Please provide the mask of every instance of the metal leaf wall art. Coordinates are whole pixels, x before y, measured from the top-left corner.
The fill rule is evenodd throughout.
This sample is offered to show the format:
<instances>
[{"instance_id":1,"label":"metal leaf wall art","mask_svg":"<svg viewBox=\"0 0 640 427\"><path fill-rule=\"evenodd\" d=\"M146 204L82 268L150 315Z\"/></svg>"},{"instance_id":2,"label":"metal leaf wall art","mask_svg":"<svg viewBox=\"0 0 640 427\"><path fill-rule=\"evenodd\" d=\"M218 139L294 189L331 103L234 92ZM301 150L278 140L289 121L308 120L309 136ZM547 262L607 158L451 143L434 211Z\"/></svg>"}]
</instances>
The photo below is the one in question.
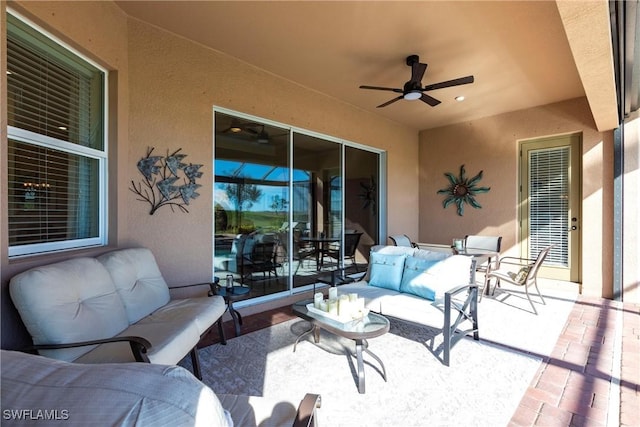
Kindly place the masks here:
<instances>
[{"instance_id":1,"label":"metal leaf wall art","mask_svg":"<svg viewBox=\"0 0 640 427\"><path fill-rule=\"evenodd\" d=\"M195 183L204 174L198 170L204 165L182 163L187 154L180 154L181 147L169 155L168 149L166 156L153 155L154 147L147 149L146 157L141 158L136 165L144 179L137 183L132 180L130 190L137 195L137 199L150 205L150 215L154 214L160 207L169 206L174 211L178 209L183 212L188 213L187 207L192 199L198 198L199 194L196 190L202 185Z\"/></svg>"}]
</instances>

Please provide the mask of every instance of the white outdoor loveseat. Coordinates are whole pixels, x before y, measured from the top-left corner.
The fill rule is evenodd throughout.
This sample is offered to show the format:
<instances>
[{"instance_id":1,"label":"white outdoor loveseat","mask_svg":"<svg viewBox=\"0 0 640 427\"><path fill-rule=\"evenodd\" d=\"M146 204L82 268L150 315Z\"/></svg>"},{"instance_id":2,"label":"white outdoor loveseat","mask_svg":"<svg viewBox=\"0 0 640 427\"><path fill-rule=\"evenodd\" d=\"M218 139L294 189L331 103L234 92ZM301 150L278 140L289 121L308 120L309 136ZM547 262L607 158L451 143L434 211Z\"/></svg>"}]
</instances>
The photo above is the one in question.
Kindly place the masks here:
<instances>
[{"instance_id":1,"label":"white outdoor loveseat","mask_svg":"<svg viewBox=\"0 0 640 427\"><path fill-rule=\"evenodd\" d=\"M31 269L14 276L10 281L10 295L33 341L33 350L44 356L69 362L90 363L146 362L165 365L175 365L190 353L195 377L201 378L197 349L197 344L216 322L222 335L221 317L226 309L221 296L206 297L207 284L203 285L203 296L171 300L170 291L150 250L143 247L111 251L96 258L81 257Z\"/></svg>"},{"instance_id":2,"label":"white outdoor loveseat","mask_svg":"<svg viewBox=\"0 0 640 427\"><path fill-rule=\"evenodd\" d=\"M478 317L477 305L478 301L478 287L475 281L475 260L471 257L408 247L378 245L372 248L367 272L361 281L339 286L339 292L343 294L356 293L365 299L366 308L386 316L436 328L442 330L443 339L442 348L442 364L449 366L451 349L462 337L472 334L475 340L479 340Z\"/></svg>"}]
</instances>

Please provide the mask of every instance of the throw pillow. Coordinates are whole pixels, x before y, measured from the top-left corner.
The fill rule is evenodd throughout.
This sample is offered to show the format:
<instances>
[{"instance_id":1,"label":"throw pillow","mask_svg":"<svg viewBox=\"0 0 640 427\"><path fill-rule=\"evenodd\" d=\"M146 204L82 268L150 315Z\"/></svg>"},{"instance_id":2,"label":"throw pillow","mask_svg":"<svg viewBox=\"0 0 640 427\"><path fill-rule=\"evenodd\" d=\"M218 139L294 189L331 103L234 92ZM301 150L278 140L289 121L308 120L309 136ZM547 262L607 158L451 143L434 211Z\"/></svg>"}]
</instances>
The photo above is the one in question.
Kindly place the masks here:
<instances>
[{"instance_id":1,"label":"throw pillow","mask_svg":"<svg viewBox=\"0 0 640 427\"><path fill-rule=\"evenodd\" d=\"M509 276L511 277L513 281L519 284L523 284L526 279L529 272L530 268L529 266L523 266L517 273L509 272Z\"/></svg>"},{"instance_id":2,"label":"throw pillow","mask_svg":"<svg viewBox=\"0 0 640 427\"><path fill-rule=\"evenodd\" d=\"M403 274L400 286L400 292L409 293L430 300L435 300L436 294L434 289L438 279L436 275L429 271L440 260L433 260L417 257L408 257L405 261Z\"/></svg>"},{"instance_id":3,"label":"throw pillow","mask_svg":"<svg viewBox=\"0 0 640 427\"><path fill-rule=\"evenodd\" d=\"M399 291L402 278L406 255L389 255L376 252L372 252L370 258L370 270L369 285Z\"/></svg>"}]
</instances>

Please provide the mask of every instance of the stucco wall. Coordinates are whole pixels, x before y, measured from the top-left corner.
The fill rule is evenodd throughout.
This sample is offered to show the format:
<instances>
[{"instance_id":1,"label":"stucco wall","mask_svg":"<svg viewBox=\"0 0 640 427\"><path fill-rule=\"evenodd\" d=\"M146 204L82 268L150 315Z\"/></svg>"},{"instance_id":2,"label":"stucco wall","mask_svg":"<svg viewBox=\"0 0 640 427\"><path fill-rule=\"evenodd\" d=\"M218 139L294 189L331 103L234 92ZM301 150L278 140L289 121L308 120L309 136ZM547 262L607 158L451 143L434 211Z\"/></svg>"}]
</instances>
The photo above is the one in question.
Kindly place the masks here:
<instances>
[{"instance_id":1,"label":"stucco wall","mask_svg":"<svg viewBox=\"0 0 640 427\"><path fill-rule=\"evenodd\" d=\"M604 135L596 131L586 98L572 100L420 132L420 242L451 244L451 239L469 234L502 235L502 252L518 255L518 227L517 220L519 141L524 140L578 132L582 134L582 263L583 293L600 296L610 294L611 286L611 241L612 141L610 132ZM472 176L483 170L484 176L479 185L491 187L491 191L476 197L483 209L465 208L464 216L458 216L453 205L444 210L442 206L443 196L435 193L448 185L443 172L457 172L461 164L465 165L467 176Z\"/></svg>"}]
</instances>

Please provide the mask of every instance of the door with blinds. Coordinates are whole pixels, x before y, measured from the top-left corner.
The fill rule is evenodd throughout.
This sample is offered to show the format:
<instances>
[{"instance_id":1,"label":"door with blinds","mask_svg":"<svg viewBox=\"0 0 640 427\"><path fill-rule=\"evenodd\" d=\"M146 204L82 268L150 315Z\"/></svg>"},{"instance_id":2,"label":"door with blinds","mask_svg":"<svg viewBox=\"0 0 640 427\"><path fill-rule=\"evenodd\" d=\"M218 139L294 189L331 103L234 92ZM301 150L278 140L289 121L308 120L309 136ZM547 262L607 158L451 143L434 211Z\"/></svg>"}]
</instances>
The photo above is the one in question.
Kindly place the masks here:
<instances>
[{"instance_id":1,"label":"door with blinds","mask_svg":"<svg viewBox=\"0 0 640 427\"><path fill-rule=\"evenodd\" d=\"M520 149L520 199L519 208L521 253L524 257L535 258L541 250L550 245L555 245L546 259L540 272L540 277L577 282L581 281L580 249L581 243L581 146L581 134L567 135L522 142Z\"/></svg>"}]
</instances>

